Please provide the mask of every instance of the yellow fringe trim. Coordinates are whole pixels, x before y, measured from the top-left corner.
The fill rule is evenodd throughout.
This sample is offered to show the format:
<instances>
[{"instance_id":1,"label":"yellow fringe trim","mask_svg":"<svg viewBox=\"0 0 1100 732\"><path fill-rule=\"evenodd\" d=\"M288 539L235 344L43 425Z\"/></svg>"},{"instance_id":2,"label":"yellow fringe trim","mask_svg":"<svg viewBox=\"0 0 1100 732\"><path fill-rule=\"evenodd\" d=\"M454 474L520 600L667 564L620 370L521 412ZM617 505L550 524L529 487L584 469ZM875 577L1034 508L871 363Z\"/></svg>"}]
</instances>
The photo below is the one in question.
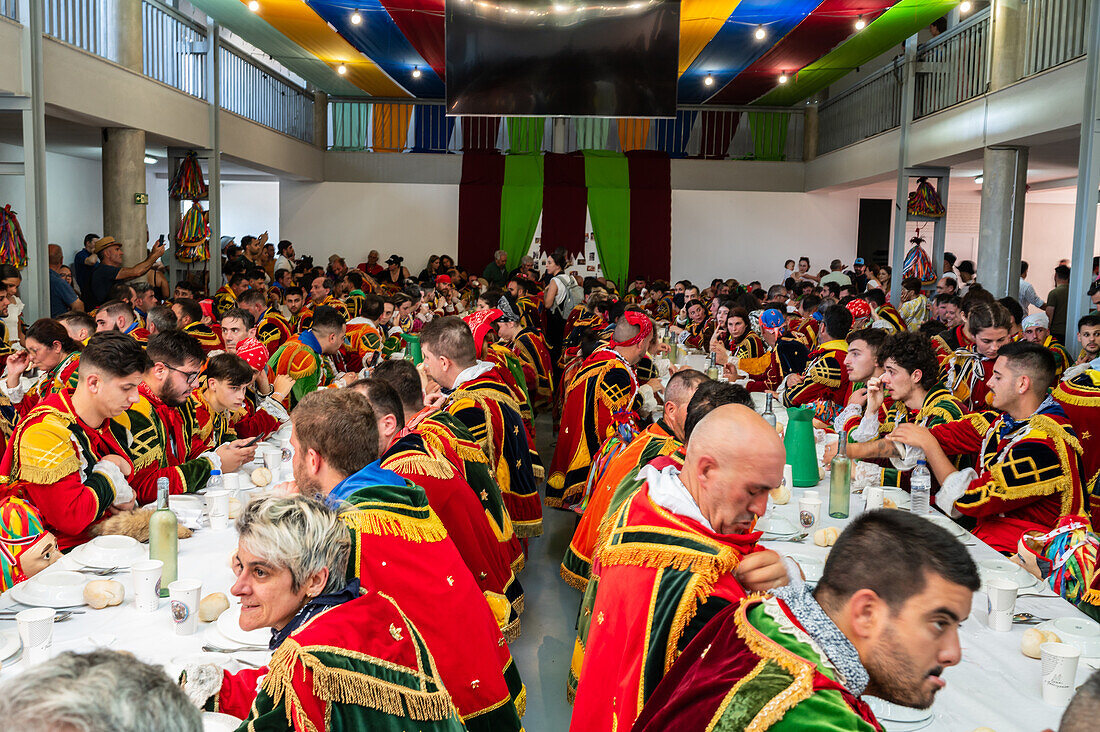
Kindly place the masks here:
<instances>
[{"instance_id":1,"label":"yellow fringe trim","mask_svg":"<svg viewBox=\"0 0 1100 732\"><path fill-rule=\"evenodd\" d=\"M531 538L541 536L543 532L542 518L529 521L519 521L513 520L514 533L516 537L523 538Z\"/></svg>"},{"instance_id":2,"label":"yellow fringe trim","mask_svg":"<svg viewBox=\"0 0 1100 732\"><path fill-rule=\"evenodd\" d=\"M525 567L525 563L526 559L524 554L521 552L511 563L514 575L517 575L522 572Z\"/></svg>"},{"instance_id":3,"label":"yellow fringe trim","mask_svg":"<svg viewBox=\"0 0 1100 732\"><path fill-rule=\"evenodd\" d=\"M78 457L74 454L49 467L43 467L28 465L25 461L19 466L18 479L27 482L43 485L51 485L80 470L81 465Z\"/></svg>"},{"instance_id":4,"label":"yellow fringe trim","mask_svg":"<svg viewBox=\"0 0 1100 732\"><path fill-rule=\"evenodd\" d=\"M312 732L317 729L307 718L293 685L295 667L300 664L312 673L312 690L315 697L327 703L349 704L377 710L399 717L407 717L421 721L439 721L458 716L448 692L441 686L433 692L415 690L389 683L363 673L328 667L291 638L287 638L273 656L261 686L271 697L276 705L284 701L288 726L293 726L296 721Z\"/></svg>"},{"instance_id":5,"label":"yellow fringe trim","mask_svg":"<svg viewBox=\"0 0 1100 732\"><path fill-rule=\"evenodd\" d=\"M525 595L522 594L518 597L511 603L514 610L516 611L517 615L522 615L525 610Z\"/></svg>"},{"instance_id":6,"label":"yellow fringe trim","mask_svg":"<svg viewBox=\"0 0 1100 732\"><path fill-rule=\"evenodd\" d=\"M545 468L540 465L532 465L532 469L534 476L537 481L542 481L545 477Z\"/></svg>"},{"instance_id":7,"label":"yellow fringe trim","mask_svg":"<svg viewBox=\"0 0 1100 732\"><path fill-rule=\"evenodd\" d=\"M409 453L396 456L385 461L381 467L400 474L414 474L444 480L455 478L455 472L453 466L448 461L435 459L430 456L422 454Z\"/></svg>"},{"instance_id":8,"label":"yellow fringe trim","mask_svg":"<svg viewBox=\"0 0 1100 732\"><path fill-rule=\"evenodd\" d=\"M568 585L578 590L582 593L586 591L588 583L587 579L571 571L563 564L560 567L560 576Z\"/></svg>"},{"instance_id":9,"label":"yellow fringe trim","mask_svg":"<svg viewBox=\"0 0 1100 732\"><path fill-rule=\"evenodd\" d=\"M792 653L773 641L756 633L747 619L747 609L750 603L760 598L757 596L744 599L735 613L735 624L737 633L751 651L765 660L773 660L792 675L794 679L791 686L778 694L763 707L745 729L745 732L761 732L768 729L781 719L789 709L812 695L815 669L814 665Z\"/></svg>"},{"instance_id":10,"label":"yellow fringe trim","mask_svg":"<svg viewBox=\"0 0 1100 732\"><path fill-rule=\"evenodd\" d=\"M510 644L517 640L521 633L521 619L517 617L515 620L500 627L501 632L506 642Z\"/></svg>"},{"instance_id":11,"label":"yellow fringe trim","mask_svg":"<svg viewBox=\"0 0 1100 732\"><path fill-rule=\"evenodd\" d=\"M527 696L526 693L526 686L522 684L521 690L517 696L514 703L518 714L521 718L525 715L526 711Z\"/></svg>"},{"instance_id":12,"label":"yellow fringe trim","mask_svg":"<svg viewBox=\"0 0 1100 732\"><path fill-rule=\"evenodd\" d=\"M447 532L436 514L429 509L429 516L425 519L418 519L383 510L371 509L358 509L344 514L340 516L348 527L362 533L380 536L388 535L419 543L433 543L447 539Z\"/></svg>"}]
</instances>

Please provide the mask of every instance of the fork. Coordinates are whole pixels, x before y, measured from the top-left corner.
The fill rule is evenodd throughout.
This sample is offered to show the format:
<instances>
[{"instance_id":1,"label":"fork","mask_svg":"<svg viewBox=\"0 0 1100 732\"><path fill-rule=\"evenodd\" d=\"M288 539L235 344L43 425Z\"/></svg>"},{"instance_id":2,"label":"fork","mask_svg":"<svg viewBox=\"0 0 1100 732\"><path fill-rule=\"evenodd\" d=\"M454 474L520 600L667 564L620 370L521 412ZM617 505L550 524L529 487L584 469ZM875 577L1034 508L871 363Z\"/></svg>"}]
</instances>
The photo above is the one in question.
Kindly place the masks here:
<instances>
[{"instance_id":1,"label":"fork","mask_svg":"<svg viewBox=\"0 0 1100 732\"><path fill-rule=\"evenodd\" d=\"M799 542L803 541L808 537L809 533L802 533L790 537L769 539L770 538L762 538L762 541L779 542Z\"/></svg>"},{"instance_id":2,"label":"fork","mask_svg":"<svg viewBox=\"0 0 1100 732\"><path fill-rule=\"evenodd\" d=\"M63 622L67 620L72 616L76 614L83 614L83 611L75 610L68 610L66 611L59 611L54 618L54 622ZM17 614L17 613L0 612L0 620L14 620Z\"/></svg>"},{"instance_id":3,"label":"fork","mask_svg":"<svg viewBox=\"0 0 1100 732\"><path fill-rule=\"evenodd\" d=\"M202 650L207 652L232 654L240 652L253 652L270 651L270 648L266 646L243 646L235 648L225 648L207 644L202 646Z\"/></svg>"},{"instance_id":4,"label":"fork","mask_svg":"<svg viewBox=\"0 0 1100 732\"><path fill-rule=\"evenodd\" d=\"M118 573L123 570L118 566L110 568L99 568L85 567L77 569L76 571L82 573L90 574L98 576L106 576Z\"/></svg>"}]
</instances>

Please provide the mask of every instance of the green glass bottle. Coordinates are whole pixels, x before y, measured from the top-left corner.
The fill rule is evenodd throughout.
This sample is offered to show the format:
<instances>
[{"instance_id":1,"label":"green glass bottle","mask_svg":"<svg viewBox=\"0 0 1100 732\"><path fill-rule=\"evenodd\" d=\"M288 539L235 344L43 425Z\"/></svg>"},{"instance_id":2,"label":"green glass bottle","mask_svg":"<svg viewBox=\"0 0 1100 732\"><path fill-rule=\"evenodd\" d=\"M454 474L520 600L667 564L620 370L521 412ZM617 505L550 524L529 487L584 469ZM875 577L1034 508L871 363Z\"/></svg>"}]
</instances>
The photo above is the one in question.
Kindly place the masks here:
<instances>
[{"instance_id":1,"label":"green glass bottle","mask_svg":"<svg viewBox=\"0 0 1100 732\"><path fill-rule=\"evenodd\" d=\"M847 431L840 433L837 454L832 460L830 466L830 490L829 515L834 518L845 518L849 517L851 478L851 463L846 453L847 440Z\"/></svg>"},{"instance_id":2,"label":"green glass bottle","mask_svg":"<svg viewBox=\"0 0 1100 732\"><path fill-rule=\"evenodd\" d=\"M159 596L166 598L169 594L168 585L177 579L178 569L178 519L168 506L169 482L167 478L159 478L157 484L157 508L150 518L149 531L150 559L163 561Z\"/></svg>"}]
</instances>

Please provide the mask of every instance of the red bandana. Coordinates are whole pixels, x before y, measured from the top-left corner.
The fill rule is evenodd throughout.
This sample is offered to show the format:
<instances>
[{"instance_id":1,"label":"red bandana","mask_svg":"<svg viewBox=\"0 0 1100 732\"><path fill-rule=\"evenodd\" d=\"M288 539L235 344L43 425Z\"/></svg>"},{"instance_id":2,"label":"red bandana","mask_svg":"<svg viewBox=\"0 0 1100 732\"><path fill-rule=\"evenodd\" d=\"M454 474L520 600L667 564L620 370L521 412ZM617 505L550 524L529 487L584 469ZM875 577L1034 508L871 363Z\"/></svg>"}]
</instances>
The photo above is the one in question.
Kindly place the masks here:
<instances>
[{"instance_id":1,"label":"red bandana","mask_svg":"<svg viewBox=\"0 0 1100 732\"><path fill-rule=\"evenodd\" d=\"M632 346L648 342L653 330L652 322L649 317L642 313L635 311L626 311L623 316L627 322L633 325L639 326L639 333L635 336L623 342L619 342L612 339L612 347L625 346Z\"/></svg>"},{"instance_id":2,"label":"red bandana","mask_svg":"<svg viewBox=\"0 0 1100 732\"><path fill-rule=\"evenodd\" d=\"M503 312L495 308L476 311L462 318L469 326L473 335L478 356L480 358L483 352L483 347L486 335L491 331L493 323L503 316Z\"/></svg>"}]
</instances>

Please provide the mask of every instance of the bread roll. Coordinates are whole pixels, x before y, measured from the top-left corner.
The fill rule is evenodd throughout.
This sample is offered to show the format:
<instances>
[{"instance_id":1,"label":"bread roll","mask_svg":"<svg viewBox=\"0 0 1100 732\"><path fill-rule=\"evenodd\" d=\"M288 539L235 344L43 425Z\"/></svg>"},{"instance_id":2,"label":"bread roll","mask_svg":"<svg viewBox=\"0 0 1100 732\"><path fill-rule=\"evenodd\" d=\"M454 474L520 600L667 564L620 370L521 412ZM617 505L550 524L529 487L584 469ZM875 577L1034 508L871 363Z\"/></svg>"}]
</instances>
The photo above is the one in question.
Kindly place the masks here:
<instances>
[{"instance_id":1,"label":"bread roll","mask_svg":"<svg viewBox=\"0 0 1100 732\"><path fill-rule=\"evenodd\" d=\"M1021 641L1021 650L1023 654L1029 657L1037 659L1041 657L1040 647L1043 643L1050 642L1060 642L1061 638L1051 631L1043 631L1036 628L1029 628L1024 631Z\"/></svg>"},{"instance_id":2,"label":"bread roll","mask_svg":"<svg viewBox=\"0 0 1100 732\"><path fill-rule=\"evenodd\" d=\"M98 609L121 604L125 596L124 586L116 580L92 580L86 585L83 591L83 601L94 609Z\"/></svg>"},{"instance_id":3,"label":"bread roll","mask_svg":"<svg viewBox=\"0 0 1100 732\"><path fill-rule=\"evenodd\" d=\"M835 527L828 527L817 530L814 535L814 543L818 546L825 547L834 545L838 537L839 533Z\"/></svg>"},{"instance_id":4,"label":"bread roll","mask_svg":"<svg viewBox=\"0 0 1100 732\"><path fill-rule=\"evenodd\" d=\"M892 509L896 509L897 505L895 501L889 498L883 498L883 508Z\"/></svg>"},{"instance_id":5,"label":"bread roll","mask_svg":"<svg viewBox=\"0 0 1100 732\"><path fill-rule=\"evenodd\" d=\"M221 613L229 608L229 603L225 593L217 592L202 598L199 604L198 613L199 620L203 622L211 622L217 619Z\"/></svg>"},{"instance_id":6,"label":"bread roll","mask_svg":"<svg viewBox=\"0 0 1100 732\"><path fill-rule=\"evenodd\" d=\"M230 519L234 519L238 517L241 509L241 502L236 498L230 495L229 500L229 508L228 515Z\"/></svg>"},{"instance_id":7,"label":"bread roll","mask_svg":"<svg viewBox=\"0 0 1100 732\"><path fill-rule=\"evenodd\" d=\"M272 475L269 469L265 467L260 467L251 473L251 480L256 486L261 487L269 485L272 480Z\"/></svg>"},{"instance_id":8,"label":"bread roll","mask_svg":"<svg viewBox=\"0 0 1100 732\"><path fill-rule=\"evenodd\" d=\"M770 494L773 502L777 505L785 505L789 503L791 496L790 488L784 484L782 484L771 490Z\"/></svg>"}]
</instances>

